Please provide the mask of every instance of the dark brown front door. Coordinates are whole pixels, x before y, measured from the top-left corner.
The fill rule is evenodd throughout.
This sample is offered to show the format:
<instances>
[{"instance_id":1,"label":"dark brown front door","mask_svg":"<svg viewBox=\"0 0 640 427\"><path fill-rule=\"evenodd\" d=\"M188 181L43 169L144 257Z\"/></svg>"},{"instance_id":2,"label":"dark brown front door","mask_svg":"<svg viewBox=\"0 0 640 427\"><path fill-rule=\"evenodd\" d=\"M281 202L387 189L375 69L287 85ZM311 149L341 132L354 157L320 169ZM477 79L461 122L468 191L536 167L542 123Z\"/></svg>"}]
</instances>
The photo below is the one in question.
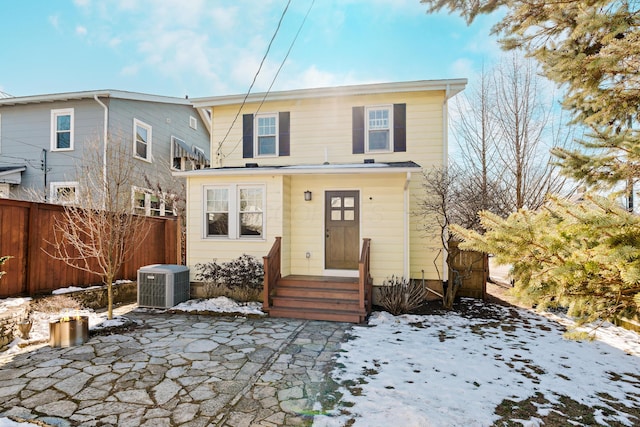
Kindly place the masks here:
<instances>
[{"instance_id":1,"label":"dark brown front door","mask_svg":"<svg viewBox=\"0 0 640 427\"><path fill-rule=\"evenodd\" d=\"M325 269L358 269L359 229L359 191L326 191L325 196L325 224L326 228L325 247Z\"/></svg>"}]
</instances>

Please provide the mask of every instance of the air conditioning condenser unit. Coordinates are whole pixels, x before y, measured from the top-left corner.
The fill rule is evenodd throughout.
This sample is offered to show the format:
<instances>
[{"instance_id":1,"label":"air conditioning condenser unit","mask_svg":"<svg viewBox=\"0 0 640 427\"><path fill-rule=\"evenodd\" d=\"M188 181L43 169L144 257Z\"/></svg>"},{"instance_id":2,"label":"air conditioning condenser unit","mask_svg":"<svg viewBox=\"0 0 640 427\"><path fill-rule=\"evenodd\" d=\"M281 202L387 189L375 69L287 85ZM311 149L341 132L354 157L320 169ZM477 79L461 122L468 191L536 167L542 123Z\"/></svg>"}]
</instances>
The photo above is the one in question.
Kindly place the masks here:
<instances>
[{"instance_id":1,"label":"air conditioning condenser unit","mask_svg":"<svg viewBox=\"0 0 640 427\"><path fill-rule=\"evenodd\" d=\"M142 307L161 308L169 308L174 306L189 299L190 295L189 269L187 266L167 264L157 264L142 267L138 270L137 279L137 296L138 306Z\"/></svg>"}]
</instances>

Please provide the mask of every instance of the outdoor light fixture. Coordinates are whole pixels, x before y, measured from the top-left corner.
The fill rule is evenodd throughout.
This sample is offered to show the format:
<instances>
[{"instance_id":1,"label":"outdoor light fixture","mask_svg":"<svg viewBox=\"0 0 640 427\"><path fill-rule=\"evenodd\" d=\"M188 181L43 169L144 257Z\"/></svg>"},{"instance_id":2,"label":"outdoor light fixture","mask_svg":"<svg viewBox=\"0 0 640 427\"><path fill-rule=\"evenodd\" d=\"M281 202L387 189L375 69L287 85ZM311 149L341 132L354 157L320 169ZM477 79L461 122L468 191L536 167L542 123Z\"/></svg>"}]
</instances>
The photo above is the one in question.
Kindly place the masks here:
<instances>
[{"instance_id":1,"label":"outdoor light fixture","mask_svg":"<svg viewBox=\"0 0 640 427\"><path fill-rule=\"evenodd\" d=\"M304 192L304 200L307 201L311 201L312 199L312 192L308 190Z\"/></svg>"}]
</instances>

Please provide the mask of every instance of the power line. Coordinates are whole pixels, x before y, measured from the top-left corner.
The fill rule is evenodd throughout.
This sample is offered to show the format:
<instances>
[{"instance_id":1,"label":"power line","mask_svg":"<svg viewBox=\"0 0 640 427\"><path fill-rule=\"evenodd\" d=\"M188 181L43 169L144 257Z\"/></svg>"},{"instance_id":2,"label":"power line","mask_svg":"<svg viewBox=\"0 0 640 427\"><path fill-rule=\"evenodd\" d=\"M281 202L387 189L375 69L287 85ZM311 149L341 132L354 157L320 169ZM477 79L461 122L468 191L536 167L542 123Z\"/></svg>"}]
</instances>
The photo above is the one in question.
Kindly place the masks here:
<instances>
[{"instance_id":1,"label":"power line","mask_svg":"<svg viewBox=\"0 0 640 427\"><path fill-rule=\"evenodd\" d=\"M293 39L290 45L286 54L273 78L271 83L256 111L255 114L257 114L260 110L271 90L291 51L294 45L297 40L315 2L315 0L312 0L308 9ZM225 157L233 153L237 148L242 140L242 136L233 148ZM222 144L220 143L219 150Z\"/></svg>"},{"instance_id":2,"label":"power line","mask_svg":"<svg viewBox=\"0 0 640 427\"><path fill-rule=\"evenodd\" d=\"M259 74L262 68L264 63L283 21L285 15L292 0L288 0L287 4L284 9L281 15L275 31L268 45L267 49L255 74L252 82L237 112L235 117L221 142L218 145L217 153L219 152L236 122L256 81Z\"/></svg>"}]
</instances>

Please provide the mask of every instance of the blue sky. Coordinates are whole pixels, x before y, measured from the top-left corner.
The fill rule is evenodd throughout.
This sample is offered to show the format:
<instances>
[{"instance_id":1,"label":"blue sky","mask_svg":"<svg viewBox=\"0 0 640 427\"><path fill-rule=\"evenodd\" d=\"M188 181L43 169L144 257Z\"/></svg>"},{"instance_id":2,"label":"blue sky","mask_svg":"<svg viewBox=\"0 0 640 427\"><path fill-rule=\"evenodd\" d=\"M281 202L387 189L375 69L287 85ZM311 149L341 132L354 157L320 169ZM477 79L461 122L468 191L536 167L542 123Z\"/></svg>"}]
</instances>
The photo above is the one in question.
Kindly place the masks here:
<instances>
[{"instance_id":1,"label":"blue sky","mask_svg":"<svg viewBox=\"0 0 640 427\"><path fill-rule=\"evenodd\" d=\"M24 0L3 3L0 30L0 91L19 96L104 89L113 89L190 98L243 93L248 90L287 2L282 0ZM500 57L500 51L495 37L488 34L497 17L482 17L469 28L460 17L444 13L429 15L417 0L292 0L253 91L265 91L269 87L310 7L309 15L274 85L273 90L320 87L364 83L453 78L472 78L483 62L490 65Z\"/></svg>"}]
</instances>

